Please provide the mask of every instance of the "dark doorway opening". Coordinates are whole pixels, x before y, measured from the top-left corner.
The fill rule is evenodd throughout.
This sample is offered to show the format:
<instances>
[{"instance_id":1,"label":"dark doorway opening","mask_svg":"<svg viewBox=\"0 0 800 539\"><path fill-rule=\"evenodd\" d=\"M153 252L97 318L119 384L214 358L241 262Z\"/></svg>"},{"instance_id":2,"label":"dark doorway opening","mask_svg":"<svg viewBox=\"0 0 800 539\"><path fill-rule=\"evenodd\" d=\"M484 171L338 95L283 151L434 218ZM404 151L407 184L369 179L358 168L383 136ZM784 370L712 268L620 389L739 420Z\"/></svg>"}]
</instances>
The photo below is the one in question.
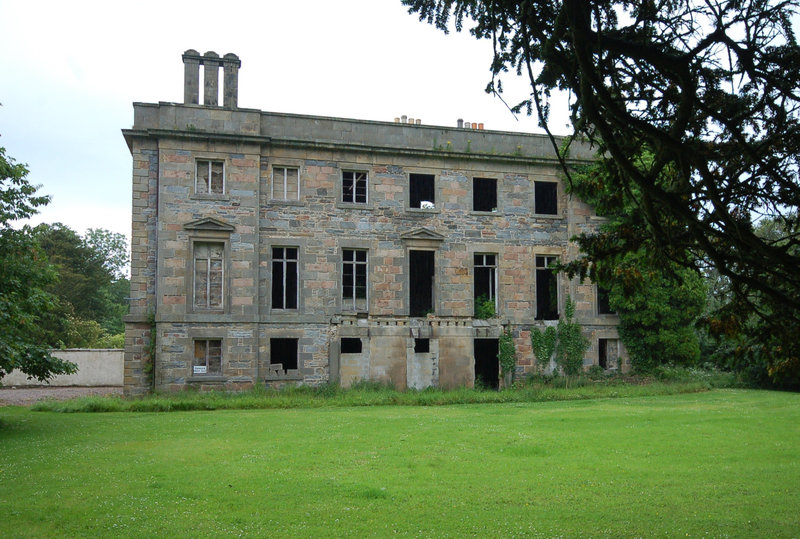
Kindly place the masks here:
<instances>
[{"instance_id":1,"label":"dark doorway opening","mask_svg":"<svg viewBox=\"0 0 800 539\"><path fill-rule=\"evenodd\" d=\"M475 370L475 388L481 387L492 389L499 389L499 362L498 358L499 346L499 339L474 339L474 346Z\"/></svg>"},{"instance_id":2,"label":"dark doorway opening","mask_svg":"<svg viewBox=\"0 0 800 539\"><path fill-rule=\"evenodd\" d=\"M414 341L414 353L430 353L430 340L426 338L416 338Z\"/></svg>"},{"instance_id":3,"label":"dark doorway opening","mask_svg":"<svg viewBox=\"0 0 800 539\"><path fill-rule=\"evenodd\" d=\"M435 264L433 251L417 251L413 250L409 252L410 304L410 315L418 317L423 316L434 312L433 303L433 295Z\"/></svg>"},{"instance_id":4,"label":"dark doorway opening","mask_svg":"<svg viewBox=\"0 0 800 539\"><path fill-rule=\"evenodd\" d=\"M600 367L604 369L608 368L608 339L599 339L599 351L598 362Z\"/></svg>"}]
</instances>

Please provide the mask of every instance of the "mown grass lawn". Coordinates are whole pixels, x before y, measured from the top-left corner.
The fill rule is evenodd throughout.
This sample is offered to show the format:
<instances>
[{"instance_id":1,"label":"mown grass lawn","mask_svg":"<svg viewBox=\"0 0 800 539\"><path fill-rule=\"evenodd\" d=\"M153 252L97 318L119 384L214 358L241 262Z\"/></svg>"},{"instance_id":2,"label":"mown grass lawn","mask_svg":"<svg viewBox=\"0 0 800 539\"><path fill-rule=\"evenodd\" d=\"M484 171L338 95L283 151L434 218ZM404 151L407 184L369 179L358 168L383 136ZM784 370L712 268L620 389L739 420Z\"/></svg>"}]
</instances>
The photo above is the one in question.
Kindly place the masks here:
<instances>
[{"instance_id":1,"label":"mown grass lawn","mask_svg":"<svg viewBox=\"0 0 800 539\"><path fill-rule=\"evenodd\" d=\"M96 536L187 537L232 535L257 536L477 536L482 537L629 536L791 537L800 533L800 394L742 390L719 390L681 395L557 402L418 407L406 406L146 413L62 414L7 407L0 412L0 537Z\"/></svg>"}]
</instances>

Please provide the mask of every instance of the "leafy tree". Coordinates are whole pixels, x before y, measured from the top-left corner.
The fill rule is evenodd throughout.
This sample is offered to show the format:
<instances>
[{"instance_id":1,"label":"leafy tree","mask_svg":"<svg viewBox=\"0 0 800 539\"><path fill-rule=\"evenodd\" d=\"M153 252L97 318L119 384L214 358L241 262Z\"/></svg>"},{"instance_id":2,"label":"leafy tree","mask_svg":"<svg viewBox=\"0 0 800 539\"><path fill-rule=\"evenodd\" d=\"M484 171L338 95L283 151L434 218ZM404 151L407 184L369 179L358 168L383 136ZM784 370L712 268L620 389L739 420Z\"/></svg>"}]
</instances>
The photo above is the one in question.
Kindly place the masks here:
<instances>
[{"instance_id":1,"label":"leafy tree","mask_svg":"<svg viewBox=\"0 0 800 539\"><path fill-rule=\"evenodd\" d=\"M98 228L89 228L83 238L85 244L97 254L101 255L103 259L103 266L112 276L115 281L119 281L125 278L127 273L127 268L130 261L127 239L123 234Z\"/></svg>"},{"instance_id":2,"label":"leafy tree","mask_svg":"<svg viewBox=\"0 0 800 539\"><path fill-rule=\"evenodd\" d=\"M620 196L627 198L644 218L643 234L649 237L653 255L685 266L706 261L728 280L735 301L724 323L742 326L742 318L752 319L769 342L752 342L745 354L757 355L770 366L800 367L800 258L797 208L800 201L800 91L800 51L790 24L797 7L795 0L617 1L584 0L402 0L413 12L446 32L452 23L460 31L466 19L475 21L471 31L477 38L490 38L495 50L487 92L502 93L502 77L508 70L527 77L532 93L513 110L535 112L547 134L551 90L568 89L572 97L570 112L575 134L598 146L600 164L621 184ZM781 223L782 236L776 241L758 236L756 222L765 217ZM603 255L605 238L587 239L594 249L594 256ZM635 242L615 242L608 247L637 249ZM595 257L585 259L584 273L589 273ZM554 148L561 157L560 144L551 136ZM652 158L642 163L643 153L652 151Z\"/></svg>"},{"instance_id":3,"label":"leafy tree","mask_svg":"<svg viewBox=\"0 0 800 539\"><path fill-rule=\"evenodd\" d=\"M609 304L620 316L619 333L630 355L633 367L638 370L646 370L661 364L693 365L700 359L700 344L695 325L703 313L706 300L705 285L702 277L695 271L677 265L668 269L653 267L646 259L646 253L636 252L624 257L620 271L638 271L641 276L638 285L633 292L626 291L625 286L619 283L609 286Z\"/></svg>"},{"instance_id":4,"label":"leafy tree","mask_svg":"<svg viewBox=\"0 0 800 539\"><path fill-rule=\"evenodd\" d=\"M55 313L45 319L42 325L42 337L50 346L83 347L93 347L108 334L118 334L124 331L123 316L128 312L126 299L130 284L123 274L127 261L125 236L100 229L90 229L85 239L62 223L38 225L34 230L39 243L56 269L57 277L49 286L49 290L59 299Z\"/></svg>"},{"instance_id":5,"label":"leafy tree","mask_svg":"<svg viewBox=\"0 0 800 539\"><path fill-rule=\"evenodd\" d=\"M74 364L51 356L46 345L38 338L37 331L42 315L53 308L56 299L45 290L54 277L54 273L32 235L29 227L12 228L11 224L16 220L29 217L50 200L48 196L34 196L37 188L29 183L26 177L28 172L27 168L6 156L4 147L0 149L0 378L17 368L31 377L44 381L56 374L68 374L76 371Z\"/></svg>"},{"instance_id":6,"label":"leafy tree","mask_svg":"<svg viewBox=\"0 0 800 539\"><path fill-rule=\"evenodd\" d=\"M639 194L635 186L630 189L631 196L625 196L619 177L611 173L601 163L577 168L573 175L572 192L591 205L606 220L593 235L581 235L577 239L587 257L594 262L589 268L589 276L609 291L609 304L620 316L620 336L628 349L634 369L647 370L659 364L693 364L698 361L700 350L698 334L694 327L703 313L706 301L706 290L701 273L690 265L694 255L686 251L683 256L683 265L652 254L659 251L646 231L646 217L637 210L631 199ZM580 273L587 259L580 259L565 266L568 271ZM675 178L671 168L665 168L658 182L669 182ZM640 158L640 166L646 167L653 155L646 151Z\"/></svg>"}]
</instances>

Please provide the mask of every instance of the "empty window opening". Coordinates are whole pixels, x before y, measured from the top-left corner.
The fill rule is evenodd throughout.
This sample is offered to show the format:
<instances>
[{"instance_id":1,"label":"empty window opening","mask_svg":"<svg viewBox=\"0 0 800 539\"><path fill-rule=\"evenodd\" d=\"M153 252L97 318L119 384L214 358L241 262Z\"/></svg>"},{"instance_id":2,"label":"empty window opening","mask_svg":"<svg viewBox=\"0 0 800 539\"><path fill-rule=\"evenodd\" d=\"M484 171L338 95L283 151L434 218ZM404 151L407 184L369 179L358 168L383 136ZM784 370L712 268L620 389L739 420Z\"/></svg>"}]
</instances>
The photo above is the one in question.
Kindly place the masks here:
<instances>
[{"instance_id":1,"label":"empty window opening","mask_svg":"<svg viewBox=\"0 0 800 539\"><path fill-rule=\"evenodd\" d=\"M364 312L367 310L367 271L368 265L367 250L343 249L343 256L342 281L342 308L347 311Z\"/></svg>"},{"instance_id":2,"label":"empty window opening","mask_svg":"<svg viewBox=\"0 0 800 539\"><path fill-rule=\"evenodd\" d=\"M435 179L434 175L428 174L409 174L410 208L431 209L435 207Z\"/></svg>"},{"instance_id":3,"label":"empty window opening","mask_svg":"<svg viewBox=\"0 0 800 539\"><path fill-rule=\"evenodd\" d=\"M434 287L435 281L434 274L435 270L434 251L421 251L413 250L409 252L409 276L410 306L410 316L423 316L434 312Z\"/></svg>"},{"instance_id":4,"label":"empty window opening","mask_svg":"<svg viewBox=\"0 0 800 539\"><path fill-rule=\"evenodd\" d=\"M473 211L493 212L497 211L497 180L490 178L473 178Z\"/></svg>"},{"instance_id":5,"label":"empty window opening","mask_svg":"<svg viewBox=\"0 0 800 539\"><path fill-rule=\"evenodd\" d=\"M619 339L604 339L600 338L598 344L598 363L601 368L606 369L613 368L618 366L619 354Z\"/></svg>"},{"instance_id":6,"label":"empty window opening","mask_svg":"<svg viewBox=\"0 0 800 539\"><path fill-rule=\"evenodd\" d=\"M610 307L609 293L608 289L601 287L603 286L597 285L597 306L598 314L613 314L617 313Z\"/></svg>"},{"instance_id":7,"label":"empty window opening","mask_svg":"<svg viewBox=\"0 0 800 539\"><path fill-rule=\"evenodd\" d=\"M426 338L414 338L414 353L430 353L430 339Z\"/></svg>"},{"instance_id":8,"label":"empty window opening","mask_svg":"<svg viewBox=\"0 0 800 539\"><path fill-rule=\"evenodd\" d=\"M367 195L367 172L343 171L342 182L342 202L351 203L366 204L368 200Z\"/></svg>"},{"instance_id":9,"label":"empty window opening","mask_svg":"<svg viewBox=\"0 0 800 539\"><path fill-rule=\"evenodd\" d=\"M500 369L498 356L499 348L499 343L498 339L474 339L475 377L475 388L499 389L499 373Z\"/></svg>"},{"instance_id":10,"label":"empty window opening","mask_svg":"<svg viewBox=\"0 0 800 539\"><path fill-rule=\"evenodd\" d=\"M272 252L272 309L297 309L298 284L298 249L293 247L273 247Z\"/></svg>"},{"instance_id":11,"label":"empty window opening","mask_svg":"<svg viewBox=\"0 0 800 539\"><path fill-rule=\"evenodd\" d=\"M284 371L294 370L298 369L298 338L270 338L270 365L281 365Z\"/></svg>"},{"instance_id":12,"label":"empty window opening","mask_svg":"<svg viewBox=\"0 0 800 539\"><path fill-rule=\"evenodd\" d=\"M200 309L222 309L223 303L224 263L223 264L224 244L220 243L213 243L199 242L194 244L194 307Z\"/></svg>"},{"instance_id":13,"label":"empty window opening","mask_svg":"<svg viewBox=\"0 0 800 539\"><path fill-rule=\"evenodd\" d=\"M474 254L474 296L476 313L481 307L477 302L488 302L496 308L497 270L497 258L495 254Z\"/></svg>"},{"instance_id":14,"label":"empty window opening","mask_svg":"<svg viewBox=\"0 0 800 539\"><path fill-rule=\"evenodd\" d=\"M552 268L556 263L558 259L554 256L536 256L536 320L558 320L558 301L557 278L556 272Z\"/></svg>"},{"instance_id":15,"label":"empty window opening","mask_svg":"<svg viewBox=\"0 0 800 539\"><path fill-rule=\"evenodd\" d=\"M552 182L534 181L535 213L543 215L557 215L557 182Z\"/></svg>"},{"instance_id":16,"label":"empty window opening","mask_svg":"<svg viewBox=\"0 0 800 539\"><path fill-rule=\"evenodd\" d=\"M271 198L277 200L299 200L299 171L297 168L283 167L273 167L272 176L272 191Z\"/></svg>"},{"instance_id":17,"label":"empty window opening","mask_svg":"<svg viewBox=\"0 0 800 539\"><path fill-rule=\"evenodd\" d=\"M203 160L197 160L196 167L195 192L198 194L224 194L224 168L223 161Z\"/></svg>"},{"instance_id":18,"label":"empty window opening","mask_svg":"<svg viewBox=\"0 0 800 539\"><path fill-rule=\"evenodd\" d=\"M359 338L342 338L341 341L341 350L340 350L342 354L358 354L362 353L362 340Z\"/></svg>"},{"instance_id":19,"label":"empty window opening","mask_svg":"<svg viewBox=\"0 0 800 539\"><path fill-rule=\"evenodd\" d=\"M220 339L200 339L194 341L194 355L192 365L192 375L217 375L221 374L221 352L222 348Z\"/></svg>"}]
</instances>

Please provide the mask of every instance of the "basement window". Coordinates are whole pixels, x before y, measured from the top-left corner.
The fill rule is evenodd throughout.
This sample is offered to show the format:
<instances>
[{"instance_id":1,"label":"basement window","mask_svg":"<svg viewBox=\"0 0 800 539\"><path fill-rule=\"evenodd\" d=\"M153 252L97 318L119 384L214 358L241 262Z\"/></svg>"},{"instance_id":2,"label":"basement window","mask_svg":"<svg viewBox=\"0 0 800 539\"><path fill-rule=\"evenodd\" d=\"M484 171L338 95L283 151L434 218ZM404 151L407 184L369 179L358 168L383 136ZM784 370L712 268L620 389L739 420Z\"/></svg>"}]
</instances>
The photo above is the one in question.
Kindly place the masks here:
<instances>
[{"instance_id":1,"label":"basement window","mask_svg":"<svg viewBox=\"0 0 800 539\"><path fill-rule=\"evenodd\" d=\"M481 212L497 212L497 180L490 178L473 178L473 210Z\"/></svg>"},{"instance_id":2,"label":"basement window","mask_svg":"<svg viewBox=\"0 0 800 539\"><path fill-rule=\"evenodd\" d=\"M194 354L192 364L192 376L217 375L221 375L221 352L222 348L220 339L199 339L194 341Z\"/></svg>"},{"instance_id":3,"label":"basement window","mask_svg":"<svg viewBox=\"0 0 800 539\"><path fill-rule=\"evenodd\" d=\"M224 194L224 166L223 161L211 160L196 160L195 194Z\"/></svg>"},{"instance_id":4,"label":"basement window","mask_svg":"<svg viewBox=\"0 0 800 539\"><path fill-rule=\"evenodd\" d=\"M343 354L358 354L362 353L362 340L359 338L341 338L341 347L340 352Z\"/></svg>"},{"instance_id":5,"label":"basement window","mask_svg":"<svg viewBox=\"0 0 800 539\"><path fill-rule=\"evenodd\" d=\"M273 167L272 174L272 187L271 198L274 200L294 201L299 200L299 171L297 168L285 167Z\"/></svg>"},{"instance_id":6,"label":"basement window","mask_svg":"<svg viewBox=\"0 0 800 539\"><path fill-rule=\"evenodd\" d=\"M350 171L343 171L342 180L342 202L346 203L361 204L366 204L368 201L368 184L366 172Z\"/></svg>"},{"instance_id":7,"label":"basement window","mask_svg":"<svg viewBox=\"0 0 800 539\"><path fill-rule=\"evenodd\" d=\"M411 208L426 209L435 209L435 177L431 174L410 174L409 179L409 204Z\"/></svg>"},{"instance_id":8,"label":"basement window","mask_svg":"<svg viewBox=\"0 0 800 539\"><path fill-rule=\"evenodd\" d=\"M280 365L284 371L294 370L298 369L298 338L270 338L270 363L272 367Z\"/></svg>"},{"instance_id":9,"label":"basement window","mask_svg":"<svg viewBox=\"0 0 800 539\"><path fill-rule=\"evenodd\" d=\"M426 338L414 338L414 353L430 353L430 339Z\"/></svg>"},{"instance_id":10,"label":"basement window","mask_svg":"<svg viewBox=\"0 0 800 539\"><path fill-rule=\"evenodd\" d=\"M534 210L535 214L544 215L557 215L557 182L535 181L534 186L535 209Z\"/></svg>"},{"instance_id":11,"label":"basement window","mask_svg":"<svg viewBox=\"0 0 800 539\"><path fill-rule=\"evenodd\" d=\"M558 258L554 256L535 256L536 272L535 276L536 282L536 320L557 320L559 316L558 311L558 301L557 278L556 272L551 268L557 263Z\"/></svg>"}]
</instances>

